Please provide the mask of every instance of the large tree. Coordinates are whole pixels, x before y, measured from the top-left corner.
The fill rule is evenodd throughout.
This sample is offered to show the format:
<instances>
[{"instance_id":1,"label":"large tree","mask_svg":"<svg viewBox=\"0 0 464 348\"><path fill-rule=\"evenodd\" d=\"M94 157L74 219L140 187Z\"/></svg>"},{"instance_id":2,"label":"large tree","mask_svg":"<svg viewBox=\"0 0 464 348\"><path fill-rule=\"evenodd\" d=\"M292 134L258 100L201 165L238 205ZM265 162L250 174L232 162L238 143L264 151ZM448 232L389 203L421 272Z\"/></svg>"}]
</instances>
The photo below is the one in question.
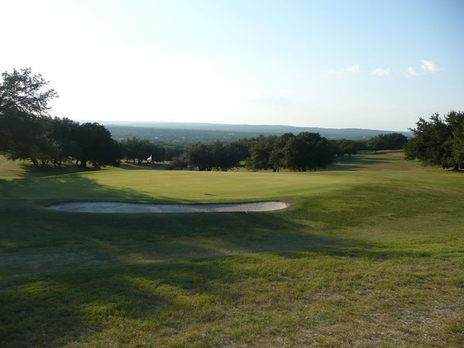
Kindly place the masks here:
<instances>
[{"instance_id":1,"label":"large tree","mask_svg":"<svg viewBox=\"0 0 464 348\"><path fill-rule=\"evenodd\" d=\"M58 151L56 144L51 137L51 119L44 117L39 118L33 117L24 112L16 110L11 110L5 114L0 114L0 152L4 152L10 160L25 159L30 159L35 166L46 165L57 155Z\"/></svg>"},{"instance_id":2,"label":"large tree","mask_svg":"<svg viewBox=\"0 0 464 348\"><path fill-rule=\"evenodd\" d=\"M199 171L207 170L212 170L214 165L214 161L212 155L211 147L206 144L202 143L196 143L188 146L185 152L184 156L189 166L198 167Z\"/></svg>"},{"instance_id":3,"label":"large tree","mask_svg":"<svg viewBox=\"0 0 464 348\"><path fill-rule=\"evenodd\" d=\"M117 165L120 157L120 150L118 144L112 139L111 134L105 127L97 123L84 123L79 126L76 131L74 140L75 140L79 148L79 153L77 156L81 167L85 168L89 160L96 168L107 165Z\"/></svg>"},{"instance_id":4,"label":"large tree","mask_svg":"<svg viewBox=\"0 0 464 348\"><path fill-rule=\"evenodd\" d=\"M69 119L51 118L49 114L50 109L49 102L58 95L53 89L47 89L48 82L39 74L33 75L30 68L1 73L0 86L0 152L4 152L10 159L30 159L36 166L45 165L51 162L58 165L67 160L77 160L83 168L89 161L96 167L108 164L117 164L119 157L119 147L113 140L109 131L104 127L95 123L80 124Z\"/></svg>"},{"instance_id":5,"label":"large tree","mask_svg":"<svg viewBox=\"0 0 464 348\"><path fill-rule=\"evenodd\" d=\"M247 161L247 167L254 169L272 169L277 172L281 167L286 167L294 170L303 171L315 169L319 167L323 167L329 164L333 161L335 155L334 146L327 139L322 137L317 133L302 132L297 135L287 133L280 136L259 137L249 151L250 155Z\"/></svg>"},{"instance_id":6,"label":"large tree","mask_svg":"<svg viewBox=\"0 0 464 348\"><path fill-rule=\"evenodd\" d=\"M274 143L277 137L273 136L259 136L256 140L250 150L250 154L246 162L247 167L255 170L258 169L268 169L272 167L271 160L271 155L274 148Z\"/></svg>"},{"instance_id":7,"label":"large tree","mask_svg":"<svg viewBox=\"0 0 464 348\"><path fill-rule=\"evenodd\" d=\"M6 71L1 74L0 87L0 151L6 153L10 159L24 159L29 158L35 165L39 165L39 161L46 163L53 157L56 151L56 146L50 137L51 125L48 113L50 109L49 102L58 95L53 89L46 89L48 82L39 74L33 76L30 67L18 70L14 69L11 73Z\"/></svg>"},{"instance_id":8,"label":"large tree","mask_svg":"<svg viewBox=\"0 0 464 348\"><path fill-rule=\"evenodd\" d=\"M62 162L79 158L81 150L77 141L77 135L80 127L79 123L71 120L67 118L59 118L55 117L52 121L52 131L51 136L57 148L57 153L53 160L53 164L60 166Z\"/></svg>"},{"instance_id":9,"label":"large tree","mask_svg":"<svg viewBox=\"0 0 464 348\"><path fill-rule=\"evenodd\" d=\"M317 133L303 132L293 137L289 137L284 149L285 161L287 167L299 171L313 170L319 167L325 167L333 161L335 154L333 147L326 138L322 137Z\"/></svg>"},{"instance_id":10,"label":"large tree","mask_svg":"<svg viewBox=\"0 0 464 348\"><path fill-rule=\"evenodd\" d=\"M23 112L36 117L47 116L50 109L49 102L54 98L58 96L54 89L45 89L49 82L44 79L41 74L33 75L30 68L25 68L18 70L14 69L11 73L6 71L1 74L2 80L0 83L0 113L4 114L12 110Z\"/></svg>"},{"instance_id":11,"label":"large tree","mask_svg":"<svg viewBox=\"0 0 464 348\"><path fill-rule=\"evenodd\" d=\"M464 112L451 111L446 116L442 117L438 114L432 115L428 121L422 118L416 123L416 128L412 129L414 136L407 144L405 148L406 158L411 159L418 159L423 163L429 165L438 165L444 168L452 168L456 170L464 167Z\"/></svg>"}]
</instances>

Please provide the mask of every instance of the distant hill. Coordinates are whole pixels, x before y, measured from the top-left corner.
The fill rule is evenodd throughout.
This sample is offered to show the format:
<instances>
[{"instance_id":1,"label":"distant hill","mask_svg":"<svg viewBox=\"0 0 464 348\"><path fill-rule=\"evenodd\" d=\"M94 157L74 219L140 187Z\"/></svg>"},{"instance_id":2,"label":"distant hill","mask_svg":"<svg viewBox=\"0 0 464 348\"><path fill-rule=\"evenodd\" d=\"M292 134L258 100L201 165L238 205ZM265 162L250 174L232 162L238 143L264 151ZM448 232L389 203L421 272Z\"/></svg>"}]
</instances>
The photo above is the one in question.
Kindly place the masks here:
<instances>
[{"instance_id":1,"label":"distant hill","mask_svg":"<svg viewBox=\"0 0 464 348\"><path fill-rule=\"evenodd\" d=\"M367 139L380 134L392 133L394 131L351 128L339 128L299 127L283 125L243 125L221 124L199 123L182 123L152 122L148 123L118 122L108 122L103 124L111 131L113 138L120 140L134 136L152 141L176 144L184 144L196 142L210 142L218 140L227 142L245 138L256 137L260 135L278 135L290 132L296 134L302 132L316 132L329 139L339 139L343 138L355 140ZM400 132L405 135L410 136L410 132Z\"/></svg>"}]
</instances>

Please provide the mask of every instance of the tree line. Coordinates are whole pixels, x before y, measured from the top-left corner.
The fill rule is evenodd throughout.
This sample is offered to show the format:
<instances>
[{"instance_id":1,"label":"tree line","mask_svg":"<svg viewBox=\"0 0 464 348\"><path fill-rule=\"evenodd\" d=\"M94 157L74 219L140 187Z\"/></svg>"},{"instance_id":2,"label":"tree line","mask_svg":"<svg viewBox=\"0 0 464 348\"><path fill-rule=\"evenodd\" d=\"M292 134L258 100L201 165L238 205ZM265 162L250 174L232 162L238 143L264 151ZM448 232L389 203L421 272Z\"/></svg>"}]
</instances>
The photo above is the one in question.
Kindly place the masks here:
<instances>
[{"instance_id":1,"label":"tree line","mask_svg":"<svg viewBox=\"0 0 464 348\"><path fill-rule=\"evenodd\" d=\"M328 140L317 133L303 132L296 135L289 133L278 136L260 136L256 138L244 139L229 143L216 142L212 143L198 143L187 146L182 154L173 160L172 167L176 169L186 168L204 170L226 170L243 165L248 169L257 170L269 170L278 171L284 168L297 171L305 171L325 167L333 162L334 158L346 155L350 156L364 150L378 151L387 149L391 150L402 149L407 140L403 134L395 133L380 135L364 141L357 141L344 139L334 140Z\"/></svg>"},{"instance_id":2,"label":"tree line","mask_svg":"<svg viewBox=\"0 0 464 348\"><path fill-rule=\"evenodd\" d=\"M46 89L48 82L40 75L33 75L30 68L1 73L2 80L0 84L0 151L5 154L11 159L30 159L35 166L44 166L49 164L60 165L63 161L73 160L82 167L86 167L89 162L96 167L107 165L116 165L120 156L119 148L106 128L96 123L78 123L66 118L52 118L49 114L49 102L58 95L54 89Z\"/></svg>"},{"instance_id":3,"label":"tree line","mask_svg":"<svg viewBox=\"0 0 464 348\"><path fill-rule=\"evenodd\" d=\"M328 140L317 133L303 132L296 135L289 133L278 136L263 136L226 143L218 141L210 143L198 143L185 146L175 146L156 143L133 137L119 142L112 139L111 134L104 126L97 123L79 123L66 118L50 117L49 102L58 95L54 89L47 89L48 83L41 75L33 75L30 68L1 73L0 86L0 152L6 154L9 159L29 159L35 166L59 165L72 161L81 168L91 164L96 167L108 165L119 165L122 159L139 165L149 158L153 161L170 161L170 168L181 169L185 168L203 170L226 170L243 165L252 170L267 169L277 171L283 168L299 171L312 170L327 166L338 156L355 154L362 150L401 149L407 141L406 137L399 133L386 134L377 136L365 141L341 140Z\"/></svg>"}]
</instances>

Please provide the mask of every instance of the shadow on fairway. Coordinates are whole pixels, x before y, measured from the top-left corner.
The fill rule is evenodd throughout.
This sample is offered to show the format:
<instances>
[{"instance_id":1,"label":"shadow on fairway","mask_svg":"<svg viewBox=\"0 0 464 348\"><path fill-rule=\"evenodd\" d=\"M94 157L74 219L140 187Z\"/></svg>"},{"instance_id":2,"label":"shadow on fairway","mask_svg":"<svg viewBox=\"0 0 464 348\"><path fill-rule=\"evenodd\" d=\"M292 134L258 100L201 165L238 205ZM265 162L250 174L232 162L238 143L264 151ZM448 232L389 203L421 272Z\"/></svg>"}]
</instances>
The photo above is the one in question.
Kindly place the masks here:
<instances>
[{"instance_id":1,"label":"shadow on fairway","mask_svg":"<svg viewBox=\"0 0 464 348\"><path fill-rule=\"evenodd\" d=\"M90 177L77 175L82 172L91 172L95 170L83 170L76 168L69 170L62 167L62 170L58 169L25 171L21 178L9 180L0 180L0 188L3 194L0 204L6 199L13 199L19 201L32 203L35 202L39 205L42 206L48 202L63 201L75 201L84 200L95 201L99 200L106 201L114 200L119 201L157 201L156 197L149 196L135 190L124 188L118 188L102 185ZM163 202L170 201L165 199L161 198L159 200ZM36 209L41 208L37 205Z\"/></svg>"},{"instance_id":2,"label":"shadow on fairway","mask_svg":"<svg viewBox=\"0 0 464 348\"><path fill-rule=\"evenodd\" d=\"M380 153L379 153L377 158L373 158L372 154L368 159L364 156L356 155L348 156L346 155L342 157L337 159L333 164L328 166L323 170L328 170L351 171L355 171L364 168L368 166L386 163L390 161Z\"/></svg>"},{"instance_id":3,"label":"shadow on fairway","mask_svg":"<svg viewBox=\"0 0 464 348\"><path fill-rule=\"evenodd\" d=\"M136 164L124 162L122 162L119 166L119 168L127 170L166 170L168 166L164 163L149 163Z\"/></svg>"},{"instance_id":4,"label":"shadow on fairway","mask_svg":"<svg viewBox=\"0 0 464 348\"><path fill-rule=\"evenodd\" d=\"M224 314L215 310L215 303L240 303L240 288L229 285L259 276L251 265L263 261L253 255L243 256L239 257L224 257L179 261L167 261L156 263L121 264L110 267L99 267L80 270L23 276L12 280L0 289L0 332L4 346L62 346L88 335L105 329L105 324L109 321L114 325L123 327L130 322L131 330L137 330L137 322L149 321L151 329L158 330L162 328L167 329L178 322L188 325L208 321L213 322L222 318ZM319 254L358 257L373 257L372 251L359 249L356 253L350 252L350 248L368 248L346 240L311 238L315 246L304 252L296 253L278 253L274 255L283 258L294 258ZM384 253L381 257L392 257ZM242 268L242 263L249 264Z\"/></svg>"}]
</instances>

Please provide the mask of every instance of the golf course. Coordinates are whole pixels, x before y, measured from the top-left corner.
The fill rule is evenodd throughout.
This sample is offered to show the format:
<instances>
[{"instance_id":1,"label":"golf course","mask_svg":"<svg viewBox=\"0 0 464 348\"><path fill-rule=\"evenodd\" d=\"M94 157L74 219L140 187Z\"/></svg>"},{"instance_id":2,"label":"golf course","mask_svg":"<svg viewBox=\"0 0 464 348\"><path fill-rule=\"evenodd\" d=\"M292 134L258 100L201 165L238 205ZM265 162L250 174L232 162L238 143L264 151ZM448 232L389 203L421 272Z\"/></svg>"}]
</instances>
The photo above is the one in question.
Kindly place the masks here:
<instances>
[{"instance_id":1,"label":"golf course","mask_svg":"<svg viewBox=\"0 0 464 348\"><path fill-rule=\"evenodd\" d=\"M36 169L29 162L0 160L0 342L2 347L223 347L290 347L323 346L397 347L405 346L458 347L464 344L464 173L423 166L417 161L406 161L402 151L380 152L343 156L325 170L303 172L281 171L218 171L156 170L141 166L106 167L99 170L71 167ZM249 203L275 201L289 203L287 208L270 212L119 214L78 213L50 210L49 206L60 203L85 202L107 202L177 204Z\"/></svg>"}]
</instances>

